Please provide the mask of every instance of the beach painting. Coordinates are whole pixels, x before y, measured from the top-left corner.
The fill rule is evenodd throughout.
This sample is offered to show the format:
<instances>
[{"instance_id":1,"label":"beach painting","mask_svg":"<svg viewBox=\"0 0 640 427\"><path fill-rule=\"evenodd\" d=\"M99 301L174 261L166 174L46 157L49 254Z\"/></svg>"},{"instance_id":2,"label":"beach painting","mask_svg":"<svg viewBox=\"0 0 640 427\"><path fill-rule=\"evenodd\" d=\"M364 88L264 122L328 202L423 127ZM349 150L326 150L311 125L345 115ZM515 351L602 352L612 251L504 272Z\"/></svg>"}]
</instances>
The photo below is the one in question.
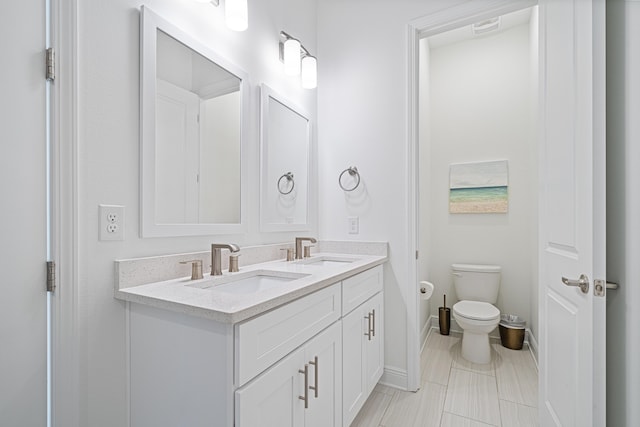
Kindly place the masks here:
<instances>
[{"instance_id":1,"label":"beach painting","mask_svg":"<svg viewBox=\"0 0 640 427\"><path fill-rule=\"evenodd\" d=\"M449 213L508 213L508 164L507 160L494 161L473 163L455 164L450 165L450 186Z\"/></svg>"}]
</instances>

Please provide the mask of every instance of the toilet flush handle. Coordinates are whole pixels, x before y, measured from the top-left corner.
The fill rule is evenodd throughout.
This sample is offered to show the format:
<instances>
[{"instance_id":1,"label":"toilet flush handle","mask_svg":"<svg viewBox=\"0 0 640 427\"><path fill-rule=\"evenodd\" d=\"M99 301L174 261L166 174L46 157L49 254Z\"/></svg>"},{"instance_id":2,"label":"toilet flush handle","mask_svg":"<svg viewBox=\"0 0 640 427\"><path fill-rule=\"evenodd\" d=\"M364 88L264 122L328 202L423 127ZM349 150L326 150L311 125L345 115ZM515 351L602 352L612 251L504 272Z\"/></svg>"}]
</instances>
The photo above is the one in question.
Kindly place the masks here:
<instances>
[{"instance_id":1,"label":"toilet flush handle","mask_svg":"<svg viewBox=\"0 0 640 427\"><path fill-rule=\"evenodd\" d=\"M453 272L452 271L452 275L458 277L462 277L462 274L461 273Z\"/></svg>"}]
</instances>

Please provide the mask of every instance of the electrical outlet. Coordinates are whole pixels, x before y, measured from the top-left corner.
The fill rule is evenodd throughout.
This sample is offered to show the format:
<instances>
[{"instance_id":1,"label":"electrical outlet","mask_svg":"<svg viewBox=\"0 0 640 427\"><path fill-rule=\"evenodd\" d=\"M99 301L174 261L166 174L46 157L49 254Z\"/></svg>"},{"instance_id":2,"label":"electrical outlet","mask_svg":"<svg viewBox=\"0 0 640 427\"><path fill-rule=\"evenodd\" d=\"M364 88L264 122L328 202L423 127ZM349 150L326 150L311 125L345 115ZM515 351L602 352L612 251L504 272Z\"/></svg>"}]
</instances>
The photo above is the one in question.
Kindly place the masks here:
<instances>
[{"instance_id":1,"label":"electrical outlet","mask_svg":"<svg viewBox=\"0 0 640 427\"><path fill-rule=\"evenodd\" d=\"M115 241L124 240L124 206L110 205L99 205L99 240L104 241Z\"/></svg>"},{"instance_id":2,"label":"electrical outlet","mask_svg":"<svg viewBox=\"0 0 640 427\"><path fill-rule=\"evenodd\" d=\"M118 222L119 218L119 215L115 212L108 212L106 216L108 223L109 223L113 224Z\"/></svg>"},{"instance_id":3,"label":"electrical outlet","mask_svg":"<svg viewBox=\"0 0 640 427\"><path fill-rule=\"evenodd\" d=\"M359 232L359 218L357 217L348 217L348 233L351 234L358 234Z\"/></svg>"}]
</instances>

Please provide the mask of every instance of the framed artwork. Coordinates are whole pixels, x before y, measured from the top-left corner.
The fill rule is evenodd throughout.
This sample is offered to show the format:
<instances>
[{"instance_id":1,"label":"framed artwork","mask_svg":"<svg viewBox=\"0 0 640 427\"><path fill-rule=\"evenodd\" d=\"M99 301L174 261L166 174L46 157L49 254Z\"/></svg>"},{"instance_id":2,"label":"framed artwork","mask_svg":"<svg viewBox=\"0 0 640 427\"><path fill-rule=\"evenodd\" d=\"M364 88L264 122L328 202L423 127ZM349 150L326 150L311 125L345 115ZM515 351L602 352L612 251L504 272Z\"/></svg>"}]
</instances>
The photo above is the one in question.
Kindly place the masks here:
<instances>
[{"instance_id":1,"label":"framed artwork","mask_svg":"<svg viewBox=\"0 0 640 427\"><path fill-rule=\"evenodd\" d=\"M462 213L508 213L508 164L507 160L457 164L450 165L449 212L453 214Z\"/></svg>"}]
</instances>

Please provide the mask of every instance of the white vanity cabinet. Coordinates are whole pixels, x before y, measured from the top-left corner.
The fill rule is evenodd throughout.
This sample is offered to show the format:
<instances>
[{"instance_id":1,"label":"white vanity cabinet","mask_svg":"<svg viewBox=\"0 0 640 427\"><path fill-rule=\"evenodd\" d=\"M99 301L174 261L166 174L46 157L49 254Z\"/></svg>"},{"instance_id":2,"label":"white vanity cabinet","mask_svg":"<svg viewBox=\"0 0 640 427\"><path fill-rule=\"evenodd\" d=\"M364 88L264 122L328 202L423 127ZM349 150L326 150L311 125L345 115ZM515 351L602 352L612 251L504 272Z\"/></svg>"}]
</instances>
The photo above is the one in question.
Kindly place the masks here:
<instances>
[{"instance_id":1,"label":"white vanity cabinet","mask_svg":"<svg viewBox=\"0 0 640 427\"><path fill-rule=\"evenodd\" d=\"M308 342L302 347L289 355L245 386L236 391L236 427L293 427L297 426L312 427L336 427L342 425L341 394L342 373L341 368L341 333L340 322L336 322Z\"/></svg>"},{"instance_id":2,"label":"white vanity cabinet","mask_svg":"<svg viewBox=\"0 0 640 427\"><path fill-rule=\"evenodd\" d=\"M362 407L382 375L384 366L383 312L382 267L377 267L343 281L343 308L342 329L343 351L343 426L349 426Z\"/></svg>"},{"instance_id":3,"label":"white vanity cabinet","mask_svg":"<svg viewBox=\"0 0 640 427\"><path fill-rule=\"evenodd\" d=\"M162 426L265 427L348 427L382 375L383 365L383 321L382 266L378 265L238 323L225 323L136 303L128 303L128 312L130 427Z\"/></svg>"},{"instance_id":4,"label":"white vanity cabinet","mask_svg":"<svg viewBox=\"0 0 640 427\"><path fill-rule=\"evenodd\" d=\"M237 363L236 384L243 386L235 392L236 427L305 426L332 427L341 426L341 331L339 319L341 315L341 285L337 283L263 315L239 324L235 328Z\"/></svg>"}]
</instances>

